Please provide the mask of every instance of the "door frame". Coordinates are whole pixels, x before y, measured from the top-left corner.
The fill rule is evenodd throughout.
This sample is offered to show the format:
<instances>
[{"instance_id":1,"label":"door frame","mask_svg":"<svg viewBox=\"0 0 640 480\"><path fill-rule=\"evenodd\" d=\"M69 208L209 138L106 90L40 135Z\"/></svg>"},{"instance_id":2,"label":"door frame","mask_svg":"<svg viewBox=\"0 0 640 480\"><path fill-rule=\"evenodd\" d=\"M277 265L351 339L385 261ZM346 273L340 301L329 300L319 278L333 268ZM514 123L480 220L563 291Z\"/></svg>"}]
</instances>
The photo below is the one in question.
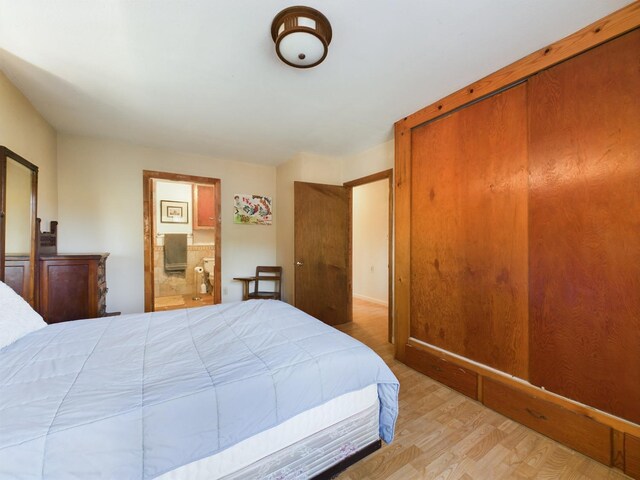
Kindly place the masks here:
<instances>
[{"instance_id":1,"label":"door frame","mask_svg":"<svg viewBox=\"0 0 640 480\"><path fill-rule=\"evenodd\" d=\"M343 183L343 186L350 188L352 192L353 187L361 186L381 180L388 179L388 252L388 343L394 343L394 302L393 289L394 285L393 278L394 263L393 250L393 225L394 199L393 168ZM349 250L350 263L353 265L352 255L353 257L352 238ZM350 230L353 231L353 214L352 212ZM353 196L351 191L351 210L353 213ZM352 279L352 270L349 274L350 283Z\"/></svg>"},{"instance_id":2,"label":"door frame","mask_svg":"<svg viewBox=\"0 0 640 480\"><path fill-rule=\"evenodd\" d=\"M154 281L154 237L155 225L154 220L155 210L153 206L153 195L152 180L162 180L185 182L195 184L213 185L214 189L216 225L215 242L215 257L213 299L215 305L221 302L221 204L220 179L215 178L156 171L143 170L143 217L144 257L144 303L145 313L154 311L155 286Z\"/></svg>"}]
</instances>

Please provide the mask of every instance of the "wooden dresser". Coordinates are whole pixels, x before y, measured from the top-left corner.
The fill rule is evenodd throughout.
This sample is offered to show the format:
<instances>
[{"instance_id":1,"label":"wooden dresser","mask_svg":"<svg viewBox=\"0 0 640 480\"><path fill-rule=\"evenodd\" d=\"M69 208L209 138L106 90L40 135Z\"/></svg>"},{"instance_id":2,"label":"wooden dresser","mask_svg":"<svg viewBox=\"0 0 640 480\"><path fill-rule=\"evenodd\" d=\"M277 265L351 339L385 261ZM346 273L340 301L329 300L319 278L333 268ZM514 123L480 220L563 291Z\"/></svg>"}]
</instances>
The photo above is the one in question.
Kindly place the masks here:
<instances>
[{"instance_id":1,"label":"wooden dresser","mask_svg":"<svg viewBox=\"0 0 640 480\"><path fill-rule=\"evenodd\" d=\"M48 324L65 321L106 316L106 274L105 270L108 253L99 254L84 254L76 255L68 254L44 255L40 257L39 274L40 313Z\"/></svg>"},{"instance_id":2,"label":"wooden dresser","mask_svg":"<svg viewBox=\"0 0 640 480\"><path fill-rule=\"evenodd\" d=\"M5 283L11 287L15 292L22 296L28 290L31 274L29 267L30 260L28 255L8 255L5 259Z\"/></svg>"}]
</instances>

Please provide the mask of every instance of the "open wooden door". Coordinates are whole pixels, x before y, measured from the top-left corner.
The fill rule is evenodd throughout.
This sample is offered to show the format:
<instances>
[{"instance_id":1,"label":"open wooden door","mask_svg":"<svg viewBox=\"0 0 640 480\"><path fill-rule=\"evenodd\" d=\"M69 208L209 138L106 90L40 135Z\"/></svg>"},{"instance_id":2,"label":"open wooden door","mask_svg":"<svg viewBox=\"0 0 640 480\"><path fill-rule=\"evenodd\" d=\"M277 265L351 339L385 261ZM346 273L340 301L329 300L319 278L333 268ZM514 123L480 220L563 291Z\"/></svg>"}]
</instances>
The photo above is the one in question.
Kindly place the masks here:
<instances>
[{"instance_id":1,"label":"open wooden door","mask_svg":"<svg viewBox=\"0 0 640 480\"><path fill-rule=\"evenodd\" d=\"M351 257L349 253L351 246L351 189L347 187L299 182L294 182L294 222L295 295L295 306L330 325L341 324L352 321Z\"/></svg>"}]
</instances>

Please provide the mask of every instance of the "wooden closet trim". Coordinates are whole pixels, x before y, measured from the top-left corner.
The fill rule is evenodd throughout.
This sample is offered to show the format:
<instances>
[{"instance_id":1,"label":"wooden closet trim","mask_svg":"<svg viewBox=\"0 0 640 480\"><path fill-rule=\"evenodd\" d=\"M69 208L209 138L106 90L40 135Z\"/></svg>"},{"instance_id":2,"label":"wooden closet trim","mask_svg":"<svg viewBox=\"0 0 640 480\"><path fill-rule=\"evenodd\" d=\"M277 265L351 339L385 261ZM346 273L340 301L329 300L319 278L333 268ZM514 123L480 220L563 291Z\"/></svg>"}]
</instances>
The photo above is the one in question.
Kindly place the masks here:
<instances>
[{"instance_id":1,"label":"wooden closet trim","mask_svg":"<svg viewBox=\"0 0 640 480\"><path fill-rule=\"evenodd\" d=\"M403 127L410 129L469 103L477 100L495 91L508 86L598 45L630 31L640 25L640 2L637 1L597 21L573 34L547 46L487 76L396 122L396 130Z\"/></svg>"},{"instance_id":2,"label":"wooden closet trim","mask_svg":"<svg viewBox=\"0 0 640 480\"><path fill-rule=\"evenodd\" d=\"M634 423L560 395L533 385L527 381L454 353L411 337L404 346L429 353L454 365L477 374L480 382L485 378L496 380L513 388L535 396L611 427L620 432L640 436L640 425ZM478 392L478 400L482 402L481 392Z\"/></svg>"},{"instance_id":3,"label":"wooden closet trim","mask_svg":"<svg viewBox=\"0 0 640 480\"><path fill-rule=\"evenodd\" d=\"M395 220L394 231L395 259L394 263L395 279L394 310L395 356L400 362L405 362L405 347L409 338L410 316L410 254L411 250L410 235L411 193L411 130L403 124L396 123L395 128Z\"/></svg>"}]
</instances>

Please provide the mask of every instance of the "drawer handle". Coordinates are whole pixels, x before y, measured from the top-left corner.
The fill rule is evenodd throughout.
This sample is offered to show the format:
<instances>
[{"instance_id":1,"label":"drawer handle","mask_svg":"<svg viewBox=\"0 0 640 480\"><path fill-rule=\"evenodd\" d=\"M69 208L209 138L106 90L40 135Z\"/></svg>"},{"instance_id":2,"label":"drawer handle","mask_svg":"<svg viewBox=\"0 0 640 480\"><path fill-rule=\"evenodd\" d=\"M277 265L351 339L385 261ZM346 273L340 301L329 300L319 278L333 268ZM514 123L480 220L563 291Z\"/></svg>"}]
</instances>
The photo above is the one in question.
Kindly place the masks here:
<instances>
[{"instance_id":1,"label":"drawer handle","mask_svg":"<svg viewBox=\"0 0 640 480\"><path fill-rule=\"evenodd\" d=\"M544 415L529 408L526 408L526 410L529 414L538 419L543 420L547 420L547 417Z\"/></svg>"},{"instance_id":2,"label":"drawer handle","mask_svg":"<svg viewBox=\"0 0 640 480\"><path fill-rule=\"evenodd\" d=\"M436 371L438 372L442 372L442 368L436 365L431 365L431 368Z\"/></svg>"}]
</instances>

